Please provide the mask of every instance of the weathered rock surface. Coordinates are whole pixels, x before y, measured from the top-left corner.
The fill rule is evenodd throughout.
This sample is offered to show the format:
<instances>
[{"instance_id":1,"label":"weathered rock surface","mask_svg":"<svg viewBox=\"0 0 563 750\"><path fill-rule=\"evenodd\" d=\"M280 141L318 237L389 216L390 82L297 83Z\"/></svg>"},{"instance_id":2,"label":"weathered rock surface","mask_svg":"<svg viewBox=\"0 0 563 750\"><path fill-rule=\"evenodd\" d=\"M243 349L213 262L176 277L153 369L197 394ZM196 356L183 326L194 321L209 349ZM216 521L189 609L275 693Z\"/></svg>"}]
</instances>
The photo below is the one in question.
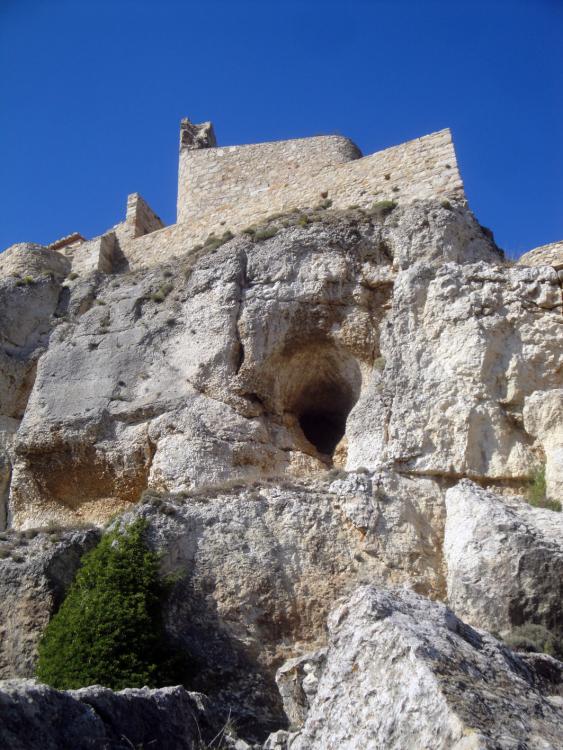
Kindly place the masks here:
<instances>
[{"instance_id":1,"label":"weathered rock surface","mask_svg":"<svg viewBox=\"0 0 563 750\"><path fill-rule=\"evenodd\" d=\"M555 632L562 633L561 604L563 596L563 514L529 506L517 499L501 498L466 479L446 492L446 518L444 542L444 558L447 569L447 601L458 616L473 625L500 633L527 622L539 623Z\"/></svg>"},{"instance_id":2,"label":"weathered rock surface","mask_svg":"<svg viewBox=\"0 0 563 750\"><path fill-rule=\"evenodd\" d=\"M176 492L233 478L254 478L279 474L307 475L323 469L335 448L341 465L376 468L389 462L423 472L522 476L531 457L530 437L522 430L511 433L506 450L491 441L483 459L467 460L486 433L494 436L506 427L502 403L511 376L497 372L495 348L505 334L501 317L513 307L514 326L529 330L530 350L507 355L505 365L518 373L530 355L544 391L557 379L551 370L560 348L560 291L553 269L501 269L499 252L467 210L418 202L375 215L327 211L306 226L277 224L277 235L259 242L240 235L213 252L205 251L160 269L107 277L97 273L72 282L66 320L53 331L47 353L41 358L31 398L16 437L10 503L14 524L21 527L71 519L101 521L138 499L144 487ZM457 336L474 342L467 357L460 356ZM467 409L480 413L475 428L466 428ZM453 447L442 456L441 449L450 435ZM518 409L523 405L523 387L518 384ZM455 405L462 400L468 407L462 414ZM538 387L526 382L526 393ZM486 368L482 378L472 371Z\"/></svg>"},{"instance_id":3,"label":"weathered rock surface","mask_svg":"<svg viewBox=\"0 0 563 750\"><path fill-rule=\"evenodd\" d=\"M561 387L563 354L563 318L561 314L561 291L556 272L550 268L505 268L483 263L462 266L448 263L435 270L417 262L396 278L393 296L393 307L382 331L380 346L386 363L381 384L371 390L371 398L359 402L348 419L349 461L370 467L387 458L399 468L413 472L503 480L524 481L537 464L552 461L553 441L527 433L523 420L524 405L537 393ZM371 434L365 434L367 424L373 425Z\"/></svg>"},{"instance_id":4,"label":"weathered rock surface","mask_svg":"<svg viewBox=\"0 0 563 750\"><path fill-rule=\"evenodd\" d=\"M128 750L132 748L153 748L161 750L197 750L216 735L211 710L205 696L187 691L181 686L156 689L128 689L115 693L103 687L95 686L73 691L58 691L30 680L10 680L0 682L0 747L16 750Z\"/></svg>"},{"instance_id":5,"label":"weathered rock surface","mask_svg":"<svg viewBox=\"0 0 563 750\"><path fill-rule=\"evenodd\" d=\"M444 509L442 490L435 480L382 475L351 474L338 479L266 484L207 492L184 498L150 498L134 512L150 520L150 538L157 549L162 550L164 571L180 575L165 610L166 627L175 644L193 656L198 667L192 687L209 695L217 705L237 716L239 727L258 726L271 731L285 722L274 678L277 667L294 653L324 645L327 615L336 600L359 585L376 580L390 584L408 582L422 592L434 596L446 595L440 551Z\"/></svg>"},{"instance_id":6,"label":"weathered rock surface","mask_svg":"<svg viewBox=\"0 0 563 750\"><path fill-rule=\"evenodd\" d=\"M99 272L68 275L68 259L39 247L14 248L0 263L0 522L24 530L51 524L102 523L117 513L149 519L149 543L162 552L163 570L179 575L164 612L168 636L194 659L193 689L207 693L221 721L231 714L245 739L257 740L276 730L266 747L319 748L554 748L554 704L542 696L553 687L558 668L542 657L516 658L491 638L460 623L450 612L411 593L385 594L368 586L406 586L432 599L446 600L469 623L501 631L527 621L555 629L561 621L561 515L527 507L517 495L533 471L544 466L548 497L560 501L563 487L563 329L561 280L552 265L506 266L491 237L462 204L417 201L368 211L315 210L272 219L269 233L239 236L147 270L109 275ZM80 554L95 542L96 532L70 532L54 544L45 532L27 540L10 530L0 562L0 675L31 676L38 638L76 570ZM128 721L129 701L97 688L85 698L49 692L49 701L69 701L94 714L100 742L109 742ZM327 648L326 617L337 601L363 586L332 618ZM167 692L165 704L183 716L185 697ZM465 480L469 477L505 493L502 498ZM116 716L111 731L98 723L99 714ZM287 725L303 726L297 738ZM150 717L156 698L146 697Z\"/></svg>"},{"instance_id":7,"label":"weathered rock surface","mask_svg":"<svg viewBox=\"0 0 563 750\"><path fill-rule=\"evenodd\" d=\"M454 750L521 750L558 750L561 746L562 706L560 698L548 693L559 691L559 685L542 683L534 669L494 638L465 624L443 605L431 602L407 590L384 591L370 586L361 588L332 612L329 621L329 642L325 665L303 726L297 737L289 735L287 746L294 750Z\"/></svg>"},{"instance_id":8,"label":"weathered rock surface","mask_svg":"<svg viewBox=\"0 0 563 750\"><path fill-rule=\"evenodd\" d=\"M57 320L56 315L61 313L64 294L60 283L69 266L64 258L39 246L24 244L10 248L0 255L0 530L5 528L8 518L8 497L14 459L13 448L16 433L21 422L34 383L37 361L46 349L51 331Z\"/></svg>"},{"instance_id":9,"label":"weathered rock surface","mask_svg":"<svg viewBox=\"0 0 563 750\"><path fill-rule=\"evenodd\" d=\"M54 531L39 533L33 539L14 531L1 533L0 547L0 680L12 677L29 677L33 675L39 640L51 616L60 604L80 562L81 556L95 545L100 537L98 529L58 532Z\"/></svg>"}]
</instances>

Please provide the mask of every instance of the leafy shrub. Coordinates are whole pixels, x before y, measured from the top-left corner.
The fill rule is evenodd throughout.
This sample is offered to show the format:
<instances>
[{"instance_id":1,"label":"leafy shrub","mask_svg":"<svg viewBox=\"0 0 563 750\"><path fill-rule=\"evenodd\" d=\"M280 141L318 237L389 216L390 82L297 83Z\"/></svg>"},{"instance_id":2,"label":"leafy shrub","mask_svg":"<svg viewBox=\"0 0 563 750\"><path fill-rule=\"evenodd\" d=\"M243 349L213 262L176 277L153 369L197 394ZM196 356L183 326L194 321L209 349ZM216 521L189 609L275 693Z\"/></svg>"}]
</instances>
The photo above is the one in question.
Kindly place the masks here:
<instances>
[{"instance_id":1,"label":"leafy shrub","mask_svg":"<svg viewBox=\"0 0 563 750\"><path fill-rule=\"evenodd\" d=\"M391 212L397 205L396 201L390 200L384 200L373 203L370 209L370 214L378 214L384 216Z\"/></svg>"},{"instance_id":2,"label":"leafy shrub","mask_svg":"<svg viewBox=\"0 0 563 750\"><path fill-rule=\"evenodd\" d=\"M504 636L504 642L515 650L532 652L545 653L561 660L563 657L563 641L548 629L541 625L530 623L526 623L512 629L509 633Z\"/></svg>"},{"instance_id":3,"label":"leafy shrub","mask_svg":"<svg viewBox=\"0 0 563 750\"><path fill-rule=\"evenodd\" d=\"M163 302L173 289L173 285L170 283L165 283L160 286L159 289L154 292L150 295L150 299L154 302L159 303Z\"/></svg>"},{"instance_id":4,"label":"leafy shrub","mask_svg":"<svg viewBox=\"0 0 563 750\"><path fill-rule=\"evenodd\" d=\"M278 230L276 227L265 227L265 228L257 230L254 235L254 239L257 241L260 241L271 238L277 234Z\"/></svg>"},{"instance_id":5,"label":"leafy shrub","mask_svg":"<svg viewBox=\"0 0 563 750\"><path fill-rule=\"evenodd\" d=\"M16 282L16 286L29 286L35 284L35 282L34 278L30 275L25 275L22 279L18 279Z\"/></svg>"},{"instance_id":6,"label":"leafy shrub","mask_svg":"<svg viewBox=\"0 0 563 750\"><path fill-rule=\"evenodd\" d=\"M166 658L160 614L160 601L164 591L159 575L157 554L148 550L143 538L147 522L140 518L121 531L117 530L106 533L97 547L86 555L64 602L49 624L39 646L39 656L36 674L39 680L59 689L72 689L98 683L117 691L126 687L156 686L162 678L169 663Z\"/></svg>"},{"instance_id":7,"label":"leafy shrub","mask_svg":"<svg viewBox=\"0 0 563 750\"><path fill-rule=\"evenodd\" d=\"M307 226L310 222L309 218L306 214L302 214L304 215L300 216L297 222L299 226Z\"/></svg>"},{"instance_id":8,"label":"leafy shrub","mask_svg":"<svg viewBox=\"0 0 563 750\"><path fill-rule=\"evenodd\" d=\"M556 500L551 500L546 497L546 491L545 466L540 466L533 470L530 476L527 491L527 497L529 504L535 507L544 508L559 512L561 511L561 503Z\"/></svg>"}]
</instances>

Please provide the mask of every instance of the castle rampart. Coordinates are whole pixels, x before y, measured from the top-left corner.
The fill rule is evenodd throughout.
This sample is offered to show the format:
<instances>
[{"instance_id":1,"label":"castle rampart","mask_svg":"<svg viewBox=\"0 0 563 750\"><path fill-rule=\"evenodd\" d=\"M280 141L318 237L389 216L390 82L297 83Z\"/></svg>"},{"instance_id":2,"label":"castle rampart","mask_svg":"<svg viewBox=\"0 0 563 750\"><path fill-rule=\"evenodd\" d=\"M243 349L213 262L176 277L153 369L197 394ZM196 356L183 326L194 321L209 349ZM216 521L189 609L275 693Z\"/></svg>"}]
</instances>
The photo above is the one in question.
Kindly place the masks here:
<instances>
[{"instance_id":1,"label":"castle rampart","mask_svg":"<svg viewBox=\"0 0 563 750\"><path fill-rule=\"evenodd\" d=\"M317 205L325 199L330 199L334 208L346 209L353 205L366 207L383 200L407 201L437 198L466 200L450 133L447 129L362 158L353 142L339 136L332 136L238 147L232 149L208 148L189 152L183 168L192 170L197 189L192 182L182 195L186 202L180 214L184 221L131 242L124 251L131 268L154 264L204 241L212 233L219 235L227 230L237 232L274 214ZM277 160L293 163L288 154L294 154L295 166L274 166ZM314 153L323 153L323 158L311 158ZM267 179L269 174L275 174L276 178ZM184 172L185 181L189 172Z\"/></svg>"},{"instance_id":2,"label":"castle rampart","mask_svg":"<svg viewBox=\"0 0 563 750\"><path fill-rule=\"evenodd\" d=\"M77 240L67 245L68 237L54 243L70 259L76 272L95 270L109 272L124 268L134 269L150 266L190 251L193 247L204 242L210 234L222 235L225 231L238 232L275 214L316 206L328 199L332 208L369 207L375 202L390 200L403 203L418 199L445 199L464 202L465 198L450 132L446 129L364 157L352 141L340 135L314 137L252 145L217 147L211 122L196 126L188 120L182 120L180 142L177 223L167 228L138 193L128 196L126 219L100 237L87 241L76 235Z\"/></svg>"},{"instance_id":3,"label":"castle rampart","mask_svg":"<svg viewBox=\"0 0 563 750\"><path fill-rule=\"evenodd\" d=\"M240 146L191 149L182 144L180 148L177 217L178 224L197 220L204 215L227 210L232 215L241 205L249 202L257 207L268 202L272 195L290 187L295 181L314 181L317 176L338 165L359 158L362 154L352 141L341 136L321 136L309 138Z\"/></svg>"}]
</instances>

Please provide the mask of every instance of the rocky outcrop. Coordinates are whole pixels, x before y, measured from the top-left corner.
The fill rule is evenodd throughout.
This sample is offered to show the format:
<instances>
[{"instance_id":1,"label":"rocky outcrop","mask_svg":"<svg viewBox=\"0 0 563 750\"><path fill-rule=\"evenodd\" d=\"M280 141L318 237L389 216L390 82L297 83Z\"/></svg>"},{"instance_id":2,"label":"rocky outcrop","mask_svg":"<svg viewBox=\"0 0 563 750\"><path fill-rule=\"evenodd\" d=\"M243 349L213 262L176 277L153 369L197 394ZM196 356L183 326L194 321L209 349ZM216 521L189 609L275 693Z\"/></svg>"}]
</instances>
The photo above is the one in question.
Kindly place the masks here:
<instances>
[{"instance_id":1,"label":"rocky outcrop","mask_svg":"<svg viewBox=\"0 0 563 750\"><path fill-rule=\"evenodd\" d=\"M563 712L558 683L543 682L535 669L492 637L465 624L443 605L431 602L407 590L385 591L370 586L361 588L332 612L329 621L329 643L324 667L303 724L296 734L286 735L286 746L292 750L419 750L514 750L525 747L540 750L556 750L560 747Z\"/></svg>"},{"instance_id":2,"label":"rocky outcrop","mask_svg":"<svg viewBox=\"0 0 563 750\"><path fill-rule=\"evenodd\" d=\"M531 622L543 625L552 631L562 633L561 606L563 591L563 514L532 507L515 499L501 498L465 479L446 493L446 518L444 544L444 558L447 569L448 602L457 615L473 625L501 633L524 623Z\"/></svg>"},{"instance_id":3,"label":"rocky outcrop","mask_svg":"<svg viewBox=\"0 0 563 750\"><path fill-rule=\"evenodd\" d=\"M444 596L445 590L440 549L444 516L443 496L439 484L430 479L415 480L386 473L376 476L342 473L341 478L263 483L229 489L203 490L188 497L148 497L134 512L150 520L150 541L162 554L163 571L178 577L165 608L165 626L174 644L190 654L195 663L193 688L207 694L226 714L230 711L241 727L261 727L267 731L285 722L274 677L277 667L294 653L324 645L326 618L335 601L359 585L375 580L389 584L408 582L427 595Z\"/></svg>"},{"instance_id":4,"label":"rocky outcrop","mask_svg":"<svg viewBox=\"0 0 563 750\"><path fill-rule=\"evenodd\" d=\"M527 399L523 410L524 426L527 433L537 439L542 447L546 458L545 465L545 474L547 495L553 500L560 501L563 497L563 388L544 391L536 391Z\"/></svg>"},{"instance_id":5,"label":"rocky outcrop","mask_svg":"<svg viewBox=\"0 0 563 750\"><path fill-rule=\"evenodd\" d=\"M11 275L0 280L0 499L0 521L13 527L0 542L1 675L31 676L39 637L74 574L80 555L96 542L98 532L82 530L54 536L51 526L148 519L148 540L175 581L162 612L172 645L191 656L190 687L207 694L221 722L231 716L247 741L261 741L272 731L267 748L481 748L552 747L554 701L546 699L559 668L539 656L521 659L470 624L502 632L527 621L555 630L560 621L561 515L526 506L520 494L534 472L546 478L548 499L562 499L563 321L561 281L552 265L508 266L491 238L464 205L445 201L381 202L370 209L333 210L329 200L315 209L288 212L235 237L211 238L203 248L145 271L67 274L68 259L53 253L53 268L41 276L45 248L29 249L35 276L7 266L26 261L20 247L3 261ZM95 723L100 741L110 741L128 702L98 689L87 701L76 695L48 693L48 701L68 702L104 717L117 711L113 730ZM328 647L325 621L331 609L362 586L331 618ZM27 686L38 705L45 706L43 688ZM384 593L374 586L407 586L412 592ZM166 693L182 717L184 696ZM447 600L455 615L429 600ZM146 694L148 716L156 699Z\"/></svg>"},{"instance_id":6,"label":"rocky outcrop","mask_svg":"<svg viewBox=\"0 0 563 750\"><path fill-rule=\"evenodd\" d=\"M230 479L245 479L284 474L303 476L323 470L334 458L349 468L376 468L390 462L412 471L522 477L528 470L534 448L527 433L515 428L525 395L539 387L549 389L557 378L550 370L557 355L560 290L552 269L501 269L499 252L466 209L417 201L407 206L363 212L326 211L275 219L265 237L243 235L158 270L108 276L98 273L67 283L70 296L67 319L56 327L39 365L31 399L17 434L10 500L14 524L23 527L55 521L101 521L138 500L145 487L175 492ZM503 314L510 307L516 329L525 331L530 351L517 347L505 356L502 375L494 352L506 335ZM520 369L533 355L535 377L519 378ZM454 337L473 342L464 356ZM500 434L509 425L512 432L503 446ZM490 451L476 448L490 434Z\"/></svg>"},{"instance_id":7,"label":"rocky outcrop","mask_svg":"<svg viewBox=\"0 0 563 750\"><path fill-rule=\"evenodd\" d=\"M50 618L59 606L84 554L96 544L100 537L98 529L57 531L53 529L46 532L29 531L25 533L12 531L0 533L0 654L0 680L12 677L31 677L34 673L38 642Z\"/></svg>"},{"instance_id":8,"label":"rocky outcrop","mask_svg":"<svg viewBox=\"0 0 563 750\"><path fill-rule=\"evenodd\" d=\"M0 530L4 528L8 520L8 499L14 459L13 448L15 436L26 408L28 399L34 384L37 361L46 348L52 328L58 322L57 315L63 315L64 295L60 283L68 271L69 265L65 258L40 246L26 243L12 246L0 255Z\"/></svg>"},{"instance_id":9,"label":"rocky outcrop","mask_svg":"<svg viewBox=\"0 0 563 750\"><path fill-rule=\"evenodd\" d=\"M187 691L180 686L157 689L127 689L117 693L99 686L95 686L73 691L58 691L30 680L0 681L0 745L11 750L60 750L65 747L74 750L126 750L133 748L157 748L169 750L197 750L219 735L213 723L213 715L205 696Z\"/></svg>"}]
</instances>

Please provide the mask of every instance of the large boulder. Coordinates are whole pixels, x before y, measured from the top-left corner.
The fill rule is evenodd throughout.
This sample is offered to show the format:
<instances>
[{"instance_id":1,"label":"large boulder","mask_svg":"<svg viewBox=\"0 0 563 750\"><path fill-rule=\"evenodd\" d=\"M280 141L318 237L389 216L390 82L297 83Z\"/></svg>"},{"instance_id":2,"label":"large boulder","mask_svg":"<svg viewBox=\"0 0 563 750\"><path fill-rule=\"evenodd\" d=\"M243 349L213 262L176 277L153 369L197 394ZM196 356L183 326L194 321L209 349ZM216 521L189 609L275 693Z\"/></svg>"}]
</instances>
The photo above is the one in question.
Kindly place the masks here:
<instances>
[{"instance_id":1,"label":"large boulder","mask_svg":"<svg viewBox=\"0 0 563 750\"><path fill-rule=\"evenodd\" d=\"M211 740L216 733L210 721L211 711L204 695L189 692L180 686L155 689L126 689L116 693L106 688L95 686L73 691L59 691L30 680L0 681L0 746L14 750L128 750L135 748L150 748L172 750L198 750L205 745L205 740Z\"/></svg>"},{"instance_id":2,"label":"large boulder","mask_svg":"<svg viewBox=\"0 0 563 750\"><path fill-rule=\"evenodd\" d=\"M287 659L304 650L312 650L325 645L327 615L339 597L373 580L390 585L408 582L426 595L443 596L445 589L440 552L444 515L443 492L433 479L414 479L389 473L373 475L342 472L338 479L326 474L315 480L259 482L247 485L203 490L187 496L148 496L127 519L141 515L149 521L149 540L162 554L163 569L177 579L164 608L166 630L174 643L189 653L195 664L192 688L205 693L227 714L229 709L242 727L257 727L257 736L285 723L275 679L276 669Z\"/></svg>"},{"instance_id":3,"label":"large boulder","mask_svg":"<svg viewBox=\"0 0 563 750\"><path fill-rule=\"evenodd\" d=\"M560 671L552 670L552 681L546 682L531 665L494 638L463 623L444 605L427 600L408 590L383 590L368 586L359 589L332 612L329 621L329 641L325 664L302 727L286 736L286 746L292 750L481 750L557 750L561 747L562 703L558 695Z\"/></svg>"},{"instance_id":4,"label":"large boulder","mask_svg":"<svg viewBox=\"0 0 563 750\"><path fill-rule=\"evenodd\" d=\"M447 570L447 600L456 614L473 625L501 633L528 622L539 624L553 631L562 632L561 609L563 590L563 514L551 510L531 507L520 498L500 497L466 479L446 492L446 519L444 543L444 557Z\"/></svg>"}]
</instances>

